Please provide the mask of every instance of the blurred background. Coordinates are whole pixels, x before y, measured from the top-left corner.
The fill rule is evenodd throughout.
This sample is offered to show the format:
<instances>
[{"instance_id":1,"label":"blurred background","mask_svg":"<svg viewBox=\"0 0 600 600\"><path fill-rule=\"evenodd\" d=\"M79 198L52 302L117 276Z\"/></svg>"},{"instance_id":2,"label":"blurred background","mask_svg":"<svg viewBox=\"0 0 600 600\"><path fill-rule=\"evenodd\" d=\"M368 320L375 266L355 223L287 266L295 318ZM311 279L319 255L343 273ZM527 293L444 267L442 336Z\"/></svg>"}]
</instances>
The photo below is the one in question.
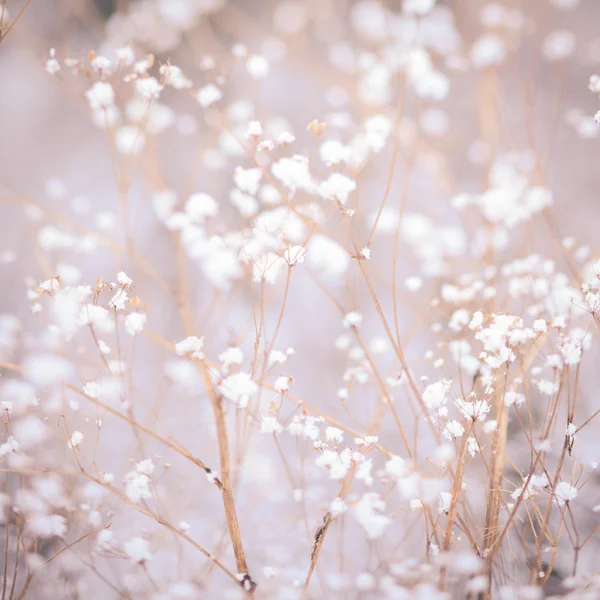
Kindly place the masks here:
<instances>
[{"instance_id":1,"label":"blurred background","mask_svg":"<svg viewBox=\"0 0 600 600\"><path fill-rule=\"evenodd\" d=\"M229 202L234 166L251 166L243 151L233 150L222 129L243 133L248 119L258 119L273 137L286 130L297 136L293 151L316 159L318 143L307 125L314 119L325 122L342 140L371 114L400 115L394 133L400 140L400 158L389 176L393 150L390 144L360 171L356 202L362 218L351 226L362 240L368 236L384 193L394 208L405 202L405 217L419 213L445 228L464 226L453 207L454 197L486 190L488 169L496 156L508 153L532 162L533 179L553 190L552 218L523 224L506 256L551 255L562 265L560 242L569 234L583 254L595 255L600 217L599 127L592 120L600 105L586 85L591 74L600 72L600 1L572 0L439 0L419 35L451 82L451 93L440 102L430 102L403 92L400 84L377 83L393 76L374 72L373 61L393 66L414 38L399 1L299 0L119 0L10 0L1 4L12 20L25 11L0 45L0 311L4 316L3 337L9 336L11 314L18 318L22 350L6 346L4 359L17 363L40 342L44 320L32 313L26 291L57 275L71 285L113 280L121 269L131 276L148 315L148 332L172 343L187 337L170 290L177 287L181 267L177 244L156 213L154 199L160 190L174 190L180 202L193 193L204 192L219 200L221 220L213 233L225 233L251 222ZM276 449L270 436L260 436L256 419L241 417L232 409L228 414L242 531L254 573L275 564L286 582L303 582L315 530L336 491L313 464L310 445L286 439ZM357 273L330 283L309 271L292 278L275 347L296 350L284 373L295 378L292 393L361 432L380 401L377 389L355 387L346 405L337 396L349 358L333 343L343 332L341 311L363 311L365 342L379 348L384 332ZM87 57L89 51L108 56L122 46L132 46L139 58L152 53L155 64L177 64L197 87L224 76L225 103L214 111L203 111L192 95L166 89L142 153L115 159L105 130L94 123L84 93L92 82L88 75L73 76L65 66L56 77L45 71L52 48L59 59ZM175 384L164 372L172 352L147 336L124 349L130 369L129 392L136 418L154 430L165 430L215 469L219 461L211 407L202 393ZM197 469L178 460L152 440L139 441L127 423L106 417L110 433L98 443L103 472L114 472L118 481L134 462L160 453L161 474L156 494L161 510L174 521L187 521L206 547L216 548L232 563L219 496L198 480ZM252 357L258 288L242 278L227 289L214 286L206 268L184 260L196 335L203 336L212 360L230 345L239 345ZM106 559L108 579L135 598L242 597L243 592L204 572L210 568L169 532L154 531L151 575L147 581ZM409 517L393 531L387 556L359 540L352 524L331 535L338 536L325 553L312 597L375 597L349 586L348 580L361 571L372 573L409 554L415 539ZM399 322L409 363L419 378L434 371L424 355L432 343L433 310L402 288ZM73 597L123 598L66 552L53 574ZM381 226L373 244L373 279L378 290L389 291L394 224ZM76 380L80 385L98 376L102 366L89 339L76 338L67 353L77 365ZM476 40L489 31L502 38L506 55L490 70L469 68ZM240 43L269 60L271 71L266 80L254 81L232 57L232 47ZM401 242L397 281L420 274L423 261L411 251L410 230ZM114 530L135 533L150 527L147 517L122 507L113 511ZM588 414L596 407L597 374L591 371L580 382L580 408ZM264 598L300 598L297 584L279 587L257 574ZM281 286L267 292L265 318L272 333L278 320L283 291ZM578 457L583 462L599 460L595 431L582 431ZM389 417L381 424L380 440L395 453L402 453L394 423ZM600 488L592 477L583 519L591 531ZM126 189L131 240L125 235L116 174ZM476 257L474 237L459 238L463 266ZM398 376L398 366L385 350L377 359L385 376ZM168 587L181 579L199 586L187 597ZM511 564L508 552L506 582L521 580L521 564ZM583 570L596 568L592 544L582 556ZM74 427L89 428L85 411L68 416ZM570 570L570 557L556 563L558 580ZM334 228L335 238L351 252L348 234ZM277 397L265 392L258 407L265 411ZM57 469L65 459L64 443L52 458ZM523 450L517 429L513 429L512 451ZM450 276L443 261L435 285ZM41 586L34 598L58 597ZM472 498L474 513L483 509L484 498ZM394 310L386 295L385 313ZM409 416L408 435L416 433ZM122 121L133 120L125 108Z\"/></svg>"}]
</instances>

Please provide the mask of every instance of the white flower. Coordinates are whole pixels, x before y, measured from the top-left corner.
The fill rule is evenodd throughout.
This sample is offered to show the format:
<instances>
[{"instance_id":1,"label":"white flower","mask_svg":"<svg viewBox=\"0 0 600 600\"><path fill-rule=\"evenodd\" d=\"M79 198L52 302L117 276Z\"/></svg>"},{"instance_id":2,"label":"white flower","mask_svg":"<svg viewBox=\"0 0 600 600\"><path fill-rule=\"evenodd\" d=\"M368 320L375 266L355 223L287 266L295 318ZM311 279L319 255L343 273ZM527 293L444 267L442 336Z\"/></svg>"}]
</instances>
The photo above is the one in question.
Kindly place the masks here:
<instances>
[{"instance_id":1,"label":"white flower","mask_svg":"<svg viewBox=\"0 0 600 600\"><path fill-rule=\"evenodd\" d=\"M264 152L272 152L275 148L275 144L270 140L262 140L257 146L257 151Z\"/></svg>"},{"instance_id":2,"label":"white flower","mask_svg":"<svg viewBox=\"0 0 600 600\"><path fill-rule=\"evenodd\" d=\"M119 289L112 297L109 303L109 307L116 309L117 311L121 311L125 310L125 305L128 299L128 295L123 289Z\"/></svg>"},{"instance_id":3,"label":"white flower","mask_svg":"<svg viewBox=\"0 0 600 600\"><path fill-rule=\"evenodd\" d=\"M473 457L480 451L480 447L475 437L474 436L470 436L467 441L467 449L470 455Z\"/></svg>"},{"instance_id":4,"label":"white flower","mask_svg":"<svg viewBox=\"0 0 600 600\"><path fill-rule=\"evenodd\" d=\"M372 540L380 537L383 533L385 529L392 521L389 517L379 514L386 506L377 493L370 492L363 495L359 501L354 507L353 514L356 519L364 529L368 538Z\"/></svg>"},{"instance_id":5,"label":"white flower","mask_svg":"<svg viewBox=\"0 0 600 600\"><path fill-rule=\"evenodd\" d=\"M80 431L75 431L71 436L70 441L68 445L68 447L72 449L78 447L83 440L83 435Z\"/></svg>"},{"instance_id":6,"label":"white flower","mask_svg":"<svg viewBox=\"0 0 600 600\"><path fill-rule=\"evenodd\" d=\"M117 49L115 53L117 60L124 65L131 65L135 60L135 55L133 49L129 46L125 46L127 47L122 47Z\"/></svg>"},{"instance_id":7,"label":"white flower","mask_svg":"<svg viewBox=\"0 0 600 600\"><path fill-rule=\"evenodd\" d=\"M152 555L149 549L149 545L148 541L140 537L134 537L124 543L124 550L126 555L135 562L140 563L150 560Z\"/></svg>"},{"instance_id":8,"label":"white flower","mask_svg":"<svg viewBox=\"0 0 600 600\"><path fill-rule=\"evenodd\" d=\"M474 330L480 328L483 323L483 313L480 311L476 311L473 315L469 324L469 329Z\"/></svg>"},{"instance_id":9,"label":"white flower","mask_svg":"<svg viewBox=\"0 0 600 600\"><path fill-rule=\"evenodd\" d=\"M154 472L155 468L152 459L146 459L141 461L136 464L136 469L138 473L144 474L149 476Z\"/></svg>"},{"instance_id":10,"label":"white flower","mask_svg":"<svg viewBox=\"0 0 600 600\"><path fill-rule=\"evenodd\" d=\"M429 384L425 389L422 396L425 403L430 410L434 410L439 409L446 404L448 393L450 389L450 383L445 380L441 380L433 384Z\"/></svg>"},{"instance_id":11,"label":"white flower","mask_svg":"<svg viewBox=\"0 0 600 600\"><path fill-rule=\"evenodd\" d=\"M114 90L111 84L97 80L90 89L85 92L85 94L91 109L100 109L109 107L114 104L115 96Z\"/></svg>"},{"instance_id":12,"label":"white flower","mask_svg":"<svg viewBox=\"0 0 600 600\"><path fill-rule=\"evenodd\" d=\"M260 121L254 120L249 122L248 127L244 135L245 138L247 139L255 137L257 138L261 136L263 132L262 127Z\"/></svg>"},{"instance_id":13,"label":"white flower","mask_svg":"<svg viewBox=\"0 0 600 600\"><path fill-rule=\"evenodd\" d=\"M222 98L222 93L220 89L215 85L211 83L203 87L198 91L196 95L196 99L203 108L207 108Z\"/></svg>"},{"instance_id":14,"label":"white flower","mask_svg":"<svg viewBox=\"0 0 600 600\"><path fill-rule=\"evenodd\" d=\"M258 391L258 386L251 378L250 374L243 372L230 375L224 379L218 387L220 393L227 399L238 404L242 408L247 406L250 397Z\"/></svg>"},{"instance_id":15,"label":"white flower","mask_svg":"<svg viewBox=\"0 0 600 600\"><path fill-rule=\"evenodd\" d=\"M287 131L283 131L278 135L276 139L276 143L279 145L287 145L293 143L296 139L294 135Z\"/></svg>"},{"instance_id":16,"label":"white flower","mask_svg":"<svg viewBox=\"0 0 600 600\"><path fill-rule=\"evenodd\" d=\"M447 423L443 432L444 437L448 439L452 439L461 437L464 433L464 428L460 422L455 420L452 420Z\"/></svg>"},{"instance_id":17,"label":"white flower","mask_svg":"<svg viewBox=\"0 0 600 600\"><path fill-rule=\"evenodd\" d=\"M49 515L41 513L38 513L28 516L27 521L27 527L33 535L46 538L57 536L63 537L67 530L67 521L62 515Z\"/></svg>"},{"instance_id":18,"label":"white flower","mask_svg":"<svg viewBox=\"0 0 600 600\"><path fill-rule=\"evenodd\" d=\"M211 196L205 193L193 193L188 199L185 205L185 209L186 213L192 222L198 223L202 223L209 217L217 216L219 207L217 201Z\"/></svg>"},{"instance_id":19,"label":"white flower","mask_svg":"<svg viewBox=\"0 0 600 600\"><path fill-rule=\"evenodd\" d=\"M275 417L271 416L263 416L261 419L261 433L273 433L278 434L283 430L283 426L279 423Z\"/></svg>"},{"instance_id":20,"label":"white flower","mask_svg":"<svg viewBox=\"0 0 600 600\"><path fill-rule=\"evenodd\" d=\"M293 192L300 189L310 192L314 191L316 187L310 175L308 161L306 157L295 154L292 158L286 157L280 159L272 165L271 169L273 176L277 179L287 188Z\"/></svg>"},{"instance_id":21,"label":"white flower","mask_svg":"<svg viewBox=\"0 0 600 600\"><path fill-rule=\"evenodd\" d=\"M17 453L19 449L19 444L14 438L9 436L6 442L0 445L0 458L12 453Z\"/></svg>"},{"instance_id":22,"label":"white flower","mask_svg":"<svg viewBox=\"0 0 600 600\"><path fill-rule=\"evenodd\" d=\"M257 193L262 175L262 170L259 168L255 168L245 169L239 166L234 170L234 182L240 190L253 196Z\"/></svg>"},{"instance_id":23,"label":"white flower","mask_svg":"<svg viewBox=\"0 0 600 600\"><path fill-rule=\"evenodd\" d=\"M451 330L456 332L461 331L464 327L470 323L471 316L469 311L465 309L457 309L452 315L448 325Z\"/></svg>"},{"instance_id":24,"label":"white flower","mask_svg":"<svg viewBox=\"0 0 600 600\"><path fill-rule=\"evenodd\" d=\"M94 58L91 63L92 68L96 71L100 72L104 71L106 73L110 73L111 69L111 63L109 59L105 56L99 55Z\"/></svg>"},{"instance_id":25,"label":"white flower","mask_svg":"<svg viewBox=\"0 0 600 600\"><path fill-rule=\"evenodd\" d=\"M302 246L298 245L287 247L284 253L284 258L289 265L292 266L298 264L303 263L306 255L306 248Z\"/></svg>"},{"instance_id":26,"label":"white flower","mask_svg":"<svg viewBox=\"0 0 600 600\"><path fill-rule=\"evenodd\" d=\"M555 500L558 505L561 506L577 497L578 493L577 489L569 483L565 482L559 482L556 487L555 492Z\"/></svg>"},{"instance_id":27,"label":"white flower","mask_svg":"<svg viewBox=\"0 0 600 600\"><path fill-rule=\"evenodd\" d=\"M182 356L189 355L194 358L202 360L204 357L202 350L204 343L204 338L199 338L195 336L188 336L187 338L175 344L175 351L178 356Z\"/></svg>"},{"instance_id":28,"label":"white flower","mask_svg":"<svg viewBox=\"0 0 600 600\"><path fill-rule=\"evenodd\" d=\"M328 426L325 431L327 441L332 441L337 444L341 443L343 439L343 431L335 427Z\"/></svg>"},{"instance_id":29,"label":"white flower","mask_svg":"<svg viewBox=\"0 0 600 600\"><path fill-rule=\"evenodd\" d=\"M272 366L276 364L281 364L287 361L287 355L280 351L276 350L272 350L269 355L268 362L269 366Z\"/></svg>"},{"instance_id":30,"label":"white flower","mask_svg":"<svg viewBox=\"0 0 600 600\"><path fill-rule=\"evenodd\" d=\"M128 498L133 502L138 503L142 500L152 498L152 494L150 490L150 486L151 480L149 475L153 472L153 464L150 470L150 465L144 465L141 471L136 468L136 470L128 472L124 477L125 487L125 492Z\"/></svg>"},{"instance_id":31,"label":"white flower","mask_svg":"<svg viewBox=\"0 0 600 600\"><path fill-rule=\"evenodd\" d=\"M149 77L145 78L136 80L136 90L139 95L146 100L150 100L158 98L163 87L159 83L154 77Z\"/></svg>"},{"instance_id":32,"label":"white flower","mask_svg":"<svg viewBox=\"0 0 600 600\"><path fill-rule=\"evenodd\" d=\"M344 478L348 472L352 463L352 452L348 449L343 450L341 453L333 450L326 449L322 453L316 460L315 462L317 466L325 468L329 470L330 478L334 480L340 480Z\"/></svg>"},{"instance_id":33,"label":"white flower","mask_svg":"<svg viewBox=\"0 0 600 600\"><path fill-rule=\"evenodd\" d=\"M243 353L239 347L230 347L225 351L218 355L219 360L222 364L224 368L226 368L234 364L238 365L242 363L244 358Z\"/></svg>"},{"instance_id":34,"label":"white flower","mask_svg":"<svg viewBox=\"0 0 600 600\"><path fill-rule=\"evenodd\" d=\"M83 387L83 391L88 397L93 398L98 398L101 390L100 385L96 382L92 381L87 383Z\"/></svg>"},{"instance_id":35,"label":"white flower","mask_svg":"<svg viewBox=\"0 0 600 600\"><path fill-rule=\"evenodd\" d=\"M275 390L280 393L284 393L290 390L291 378L286 376L281 376L276 379L274 386Z\"/></svg>"},{"instance_id":36,"label":"white flower","mask_svg":"<svg viewBox=\"0 0 600 600\"><path fill-rule=\"evenodd\" d=\"M166 85L169 85L176 89L187 89L192 87L192 81L185 76L180 68L174 65L169 65L165 64L160 66L160 73L164 76Z\"/></svg>"},{"instance_id":37,"label":"white flower","mask_svg":"<svg viewBox=\"0 0 600 600\"><path fill-rule=\"evenodd\" d=\"M455 403L465 418L473 420L473 421L477 420L484 421L491 409L490 405L484 400L479 400L467 401L461 398L456 398Z\"/></svg>"},{"instance_id":38,"label":"white flower","mask_svg":"<svg viewBox=\"0 0 600 600\"><path fill-rule=\"evenodd\" d=\"M57 74L60 70L61 68L60 64L53 55L46 62L45 71L52 75L53 75Z\"/></svg>"},{"instance_id":39,"label":"white flower","mask_svg":"<svg viewBox=\"0 0 600 600\"><path fill-rule=\"evenodd\" d=\"M52 292L58 290L60 286L59 281L57 278L54 278L43 281L39 286L39 289L43 290L47 292Z\"/></svg>"},{"instance_id":40,"label":"white flower","mask_svg":"<svg viewBox=\"0 0 600 600\"><path fill-rule=\"evenodd\" d=\"M338 201L343 205L347 202L350 193L356 189L356 182L343 174L337 173L332 173L327 180L322 182L320 186L320 193L323 198L330 199L334 199Z\"/></svg>"},{"instance_id":41,"label":"white flower","mask_svg":"<svg viewBox=\"0 0 600 600\"><path fill-rule=\"evenodd\" d=\"M140 312L133 312L128 315L125 319L125 324L127 332L130 336L134 336L139 333L143 330L147 320L147 314Z\"/></svg>"},{"instance_id":42,"label":"white flower","mask_svg":"<svg viewBox=\"0 0 600 600\"><path fill-rule=\"evenodd\" d=\"M351 154L351 148L345 146L340 142L336 140L326 140L319 145L319 154L322 161L328 166L336 165L347 160Z\"/></svg>"},{"instance_id":43,"label":"white flower","mask_svg":"<svg viewBox=\"0 0 600 600\"><path fill-rule=\"evenodd\" d=\"M178 526L179 528L182 532L187 534L190 530L191 528L190 524L184 520L183 520L179 522Z\"/></svg>"},{"instance_id":44,"label":"white flower","mask_svg":"<svg viewBox=\"0 0 600 600\"><path fill-rule=\"evenodd\" d=\"M529 483L526 489L524 485L514 490L511 495L513 500L518 500L522 495L524 499L529 499L538 494L540 490L550 485L550 481L546 475L533 475L524 478L525 483L529 478Z\"/></svg>"}]
</instances>

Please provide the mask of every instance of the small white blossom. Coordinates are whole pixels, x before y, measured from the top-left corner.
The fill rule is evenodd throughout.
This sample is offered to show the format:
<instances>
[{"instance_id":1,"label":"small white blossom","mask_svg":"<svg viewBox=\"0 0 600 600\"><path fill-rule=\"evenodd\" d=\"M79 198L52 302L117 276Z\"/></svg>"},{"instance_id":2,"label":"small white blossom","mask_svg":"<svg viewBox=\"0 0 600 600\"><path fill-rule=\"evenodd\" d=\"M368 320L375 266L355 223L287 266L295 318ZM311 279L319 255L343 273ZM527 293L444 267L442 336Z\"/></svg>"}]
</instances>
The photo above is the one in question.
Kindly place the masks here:
<instances>
[{"instance_id":1,"label":"small white blossom","mask_svg":"<svg viewBox=\"0 0 600 600\"><path fill-rule=\"evenodd\" d=\"M261 419L261 427L260 429L261 433L273 433L278 434L283 430L283 426L279 423L275 417L271 416L263 416Z\"/></svg>"},{"instance_id":2,"label":"small white blossom","mask_svg":"<svg viewBox=\"0 0 600 600\"><path fill-rule=\"evenodd\" d=\"M104 109L114 105L115 95L114 90L111 84L97 80L90 89L85 92L85 95L89 103L91 109Z\"/></svg>"},{"instance_id":3,"label":"small white blossom","mask_svg":"<svg viewBox=\"0 0 600 600\"><path fill-rule=\"evenodd\" d=\"M356 189L356 182L343 174L337 173L332 173L327 180L322 182L320 186L320 193L323 198L337 200L340 204L344 205L348 200L350 193Z\"/></svg>"},{"instance_id":4,"label":"small white blossom","mask_svg":"<svg viewBox=\"0 0 600 600\"><path fill-rule=\"evenodd\" d=\"M258 391L258 386L251 378L250 374L243 372L230 375L224 379L218 387L220 393L227 399L238 404L242 408L247 406L250 397Z\"/></svg>"},{"instance_id":5,"label":"small white blossom","mask_svg":"<svg viewBox=\"0 0 600 600\"><path fill-rule=\"evenodd\" d=\"M262 174L262 170L259 168L255 168L245 169L238 166L234 172L234 182L240 190L253 196L257 194Z\"/></svg>"},{"instance_id":6,"label":"small white blossom","mask_svg":"<svg viewBox=\"0 0 600 600\"><path fill-rule=\"evenodd\" d=\"M390 518L380 513L386 506L377 493L370 492L363 495L359 501L354 507L353 514L357 521L364 529L368 538L372 540L381 537L385 529L391 522Z\"/></svg>"},{"instance_id":7,"label":"small white blossom","mask_svg":"<svg viewBox=\"0 0 600 600\"><path fill-rule=\"evenodd\" d=\"M331 514L332 518L334 518L339 515L344 513L348 510L348 506L343 499L338 497L333 500L330 505L329 510Z\"/></svg>"},{"instance_id":8,"label":"small white blossom","mask_svg":"<svg viewBox=\"0 0 600 600\"><path fill-rule=\"evenodd\" d=\"M125 319L125 324L127 332L130 336L134 336L143 331L145 325L147 320L147 314L140 312L133 312L128 315Z\"/></svg>"},{"instance_id":9,"label":"small white blossom","mask_svg":"<svg viewBox=\"0 0 600 600\"><path fill-rule=\"evenodd\" d=\"M208 84L197 92L196 99L203 108L207 108L222 98L222 92L216 85L212 84Z\"/></svg>"},{"instance_id":10,"label":"small white blossom","mask_svg":"<svg viewBox=\"0 0 600 600\"><path fill-rule=\"evenodd\" d=\"M557 504L561 506L566 503L571 501L577 497L578 493L577 489L569 483L562 481L557 484L555 491L555 500Z\"/></svg>"},{"instance_id":11,"label":"small white blossom","mask_svg":"<svg viewBox=\"0 0 600 600\"><path fill-rule=\"evenodd\" d=\"M460 422L455 420L452 420L447 423L444 429L443 434L447 439L453 439L461 437L464 433L464 428Z\"/></svg>"},{"instance_id":12,"label":"small white blossom","mask_svg":"<svg viewBox=\"0 0 600 600\"><path fill-rule=\"evenodd\" d=\"M281 376L276 379L274 386L275 390L280 393L284 393L290 390L291 378L286 376Z\"/></svg>"},{"instance_id":13,"label":"small white blossom","mask_svg":"<svg viewBox=\"0 0 600 600\"><path fill-rule=\"evenodd\" d=\"M134 537L124 543L124 551L128 558L135 562L140 563L150 560L152 557L149 547L148 541L140 537Z\"/></svg>"},{"instance_id":14,"label":"small white blossom","mask_svg":"<svg viewBox=\"0 0 600 600\"><path fill-rule=\"evenodd\" d=\"M60 63L56 60L55 55L55 51L53 47L50 51L50 58L46 62L45 71L52 75L57 74L61 68Z\"/></svg>"},{"instance_id":15,"label":"small white blossom","mask_svg":"<svg viewBox=\"0 0 600 600\"><path fill-rule=\"evenodd\" d=\"M290 144L294 142L296 137L289 132L285 131L280 133L277 137L276 142L279 145L286 145Z\"/></svg>"},{"instance_id":16,"label":"small white blossom","mask_svg":"<svg viewBox=\"0 0 600 600\"><path fill-rule=\"evenodd\" d=\"M232 365L239 365L243 362L244 356L242 350L238 347L229 347L226 351L219 354L219 360L223 366L226 368Z\"/></svg>"},{"instance_id":17,"label":"small white blossom","mask_svg":"<svg viewBox=\"0 0 600 600\"><path fill-rule=\"evenodd\" d=\"M257 138L261 136L263 132L261 124L259 121L254 120L249 122L248 127L244 135L245 139L253 138Z\"/></svg>"},{"instance_id":18,"label":"small white blossom","mask_svg":"<svg viewBox=\"0 0 600 600\"><path fill-rule=\"evenodd\" d=\"M287 247L284 253L284 258L290 266L303 263L307 252L305 247L298 245Z\"/></svg>"},{"instance_id":19,"label":"small white blossom","mask_svg":"<svg viewBox=\"0 0 600 600\"><path fill-rule=\"evenodd\" d=\"M327 441L332 441L337 444L341 443L343 439L343 431L335 427L330 427L326 428L325 432Z\"/></svg>"},{"instance_id":20,"label":"small white blossom","mask_svg":"<svg viewBox=\"0 0 600 600\"><path fill-rule=\"evenodd\" d=\"M204 356L202 349L204 345L204 338L199 338L195 336L188 336L187 338L175 344L175 351L178 356L184 356L189 355L194 358L202 360Z\"/></svg>"},{"instance_id":21,"label":"small white blossom","mask_svg":"<svg viewBox=\"0 0 600 600\"><path fill-rule=\"evenodd\" d=\"M80 431L75 431L71 436L69 444L68 443L69 448L74 448L78 447L83 440L83 435Z\"/></svg>"}]
</instances>

